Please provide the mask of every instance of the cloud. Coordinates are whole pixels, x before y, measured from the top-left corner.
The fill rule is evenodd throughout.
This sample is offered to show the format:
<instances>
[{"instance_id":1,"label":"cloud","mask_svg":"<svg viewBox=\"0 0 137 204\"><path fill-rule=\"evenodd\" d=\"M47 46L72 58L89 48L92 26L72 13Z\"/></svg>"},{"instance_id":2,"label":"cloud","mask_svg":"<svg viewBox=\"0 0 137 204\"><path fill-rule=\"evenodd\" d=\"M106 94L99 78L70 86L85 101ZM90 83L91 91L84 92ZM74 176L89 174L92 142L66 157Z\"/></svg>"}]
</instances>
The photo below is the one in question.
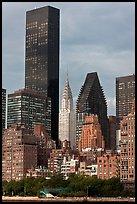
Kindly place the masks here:
<instances>
[{"instance_id":1,"label":"cloud","mask_svg":"<svg viewBox=\"0 0 137 204\"><path fill-rule=\"evenodd\" d=\"M88 72L92 72L97 71L101 85L102 85L107 100L110 113L114 112L114 104L112 102L115 97L115 81L116 77L135 73L135 2L56 2L3 2L2 5L2 84L10 93L21 87L24 85L25 59L25 19L26 11L44 6L50 5L60 9L60 99L63 90L67 75L67 69L68 71L70 84L74 100L74 104Z\"/></svg>"}]
</instances>

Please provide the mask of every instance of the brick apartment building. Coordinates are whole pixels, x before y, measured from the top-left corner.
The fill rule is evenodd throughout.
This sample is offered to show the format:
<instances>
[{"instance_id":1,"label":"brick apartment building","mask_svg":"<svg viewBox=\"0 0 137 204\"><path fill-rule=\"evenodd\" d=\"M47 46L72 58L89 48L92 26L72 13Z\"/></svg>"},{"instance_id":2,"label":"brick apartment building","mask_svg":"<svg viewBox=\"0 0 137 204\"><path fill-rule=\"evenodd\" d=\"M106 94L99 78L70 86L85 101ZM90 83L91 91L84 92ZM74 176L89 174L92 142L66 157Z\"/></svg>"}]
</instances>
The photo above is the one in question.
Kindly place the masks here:
<instances>
[{"instance_id":1,"label":"brick apartment building","mask_svg":"<svg viewBox=\"0 0 137 204\"><path fill-rule=\"evenodd\" d=\"M123 117L123 119L120 124L121 135L120 148L121 152L120 157L120 166L121 164L120 173L120 177L121 181L128 182L126 181L133 182L135 181L135 101L134 99L131 112L126 116Z\"/></svg>"},{"instance_id":2,"label":"brick apartment building","mask_svg":"<svg viewBox=\"0 0 137 204\"><path fill-rule=\"evenodd\" d=\"M102 134L101 127L98 120L98 117L99 116L91 114L93 115L87 116L86 115L85 120L82 126L82 133L79 139L78 148L79 152L80 152L87 148L91 149L98 148L104 148L104 139Z\"/></svg>"},{"instance_id":3,"label":"brick apartment building","mask_svg":"<svg viewBox=\"0 0 137 204\"><path fill-rule=\"evenodd\" d=\"M114 154L110 152L111 153L105 153L101 156L97 158L97 167L98 165L97 169L98 169L97 177L101 179L108 179L114 177L120 177L120 155Z\"/></svg>"},{"instance_id":4,"label":"brick apartment building","mask_svg":"<svg viewBox=\"0 0 137 204\"><path fill-rule=\"evenodd\" d=\"M4 132L2 140L2 180L8 180L6 181L15 180L19 180L25 177L27 169L37 165L37 148L33 133L29 130L27 129L23 126L15 124L12 125L12 126L7 129L4 130Z\"/></svg>"},{"instance_id":5,"label":"brick apartment building","mask_svg":"<svg viewBox=\"0 0 137 204\"><path fill-rule=\"evenodd\" d=\"M54 140L51 137L46 130L46 129L45 125L41 124L34 126L34 133L37 144L37 165L42 167L46 167L47 169L48 165L48 159L50 156L51 151L56 148L56 144Z\"/></svg>"}]
</instances>

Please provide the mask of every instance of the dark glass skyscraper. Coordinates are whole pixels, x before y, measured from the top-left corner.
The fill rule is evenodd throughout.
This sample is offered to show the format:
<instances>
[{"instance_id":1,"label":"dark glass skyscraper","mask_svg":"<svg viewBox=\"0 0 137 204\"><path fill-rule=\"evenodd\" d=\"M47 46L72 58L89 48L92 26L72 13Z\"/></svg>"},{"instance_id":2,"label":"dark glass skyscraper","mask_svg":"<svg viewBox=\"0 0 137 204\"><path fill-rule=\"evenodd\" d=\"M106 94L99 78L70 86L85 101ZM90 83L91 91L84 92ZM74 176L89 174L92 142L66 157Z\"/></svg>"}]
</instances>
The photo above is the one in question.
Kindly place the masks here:
<instances>
[{"instance_id":1,"label":"dark glass skyscraper","mask_svg":"<svg viewBox=\"0 0 137 204\"><path fill-rule=\"evenodd\" d=\"M120 129L120 120L122 120L124 115L125 116L126 116L131 112L133 101L135 97L135 74L121 77L117 77L116 80L116 124L117 122L116 128L117 130Z\"/></svg>"},{"instance_id":2,"label":"dark glass skyscraper","mask_svg":"<svg viewBox=\"0 0 137 204\"><path fill-rule=\"evenodd\" d=\"M81 134L82 129L81 131L82 124L84 121L86 115L93 114L97 114L98 116L99 122L101 126L102 134L104 137L105 143L105 147L108 147L109 142L108 140L109 132L107 112L107 105L103 90L102 85L101 87L97 73L98 72L94 72L92 73L88 73L84 84L81 89L77 100L76 107L76 139L78 142L78 139Z\"/></svg>"},{"instance_id":3,"label":"dark glass skyscraper","mask_svg":"<svg viewBox=\"0 0 137 204\"><path fill-rule=\"evenodd\" d=\"M58 125L59 103L59 42L60 20L60 10L56 8L49 6L44 7L31 10L26 12L26 42L25 65L25 88L29 88L45 94L45 97L51 97L51 133L52 139L58 143Z\"/></svg>"},{"instance_id":4,"label":"dark glass skyscraper","mask_svg":"<svg viewBox=\"0 0 137 204\"><path fill-rule=\"evenodd\" d=\"M24 89L20 89L11 94L8 94L8 112L7 123L7 127L10 127L12 124L17 123L21 125L23 124L31 130L34 130L34 126L40 124L44 124L49 135L51 135L51 99L47 97L46 98L43 93L37 93L39 92L29 89L22 88Z\"/></svg>"}]
</instances>

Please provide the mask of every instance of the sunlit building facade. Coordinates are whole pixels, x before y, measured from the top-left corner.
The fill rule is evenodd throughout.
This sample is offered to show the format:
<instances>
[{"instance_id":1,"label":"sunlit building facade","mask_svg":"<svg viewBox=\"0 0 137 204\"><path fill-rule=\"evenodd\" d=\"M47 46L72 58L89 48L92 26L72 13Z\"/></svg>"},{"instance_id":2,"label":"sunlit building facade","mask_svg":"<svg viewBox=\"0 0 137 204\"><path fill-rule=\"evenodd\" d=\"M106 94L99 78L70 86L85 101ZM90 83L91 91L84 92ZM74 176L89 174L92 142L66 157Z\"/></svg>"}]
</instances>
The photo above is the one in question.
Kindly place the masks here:
<instances>
[{"instance_id":1,"label":"sunlit building facade","mask_svg":"<svg viewBox=\"0 0 137 204\"><path fill-rule=\"evenodd\" d=\"M6 121L6 89L2 89L2 131L4 129L6 124L5 125Z\"/></svg>"},{"instance_id":2,"label":"sunlit building facade","mask_svg":"<svg viewBox=\"0 0 137 204\"><path fill-rule=\"evenodd\" d=\"M79 139L78 148L79 152L86 150L84 149L88 149L90 150L100 148L104 148L105 144L104 143L104 138L103 138L101 129L100 125L98 121L98 116L96 115L89 115L91 116L87 116L86 115L85 120L82 127L82 133Z\"/></svg>"},{"instance_id":3,"label":"sunlit building facade","mask_svg":"<svg viewBox=\"0 0 137 204\"><path fill-rule=\"evenodd\" d=\"M132 111L126 116L123 117L123 120L121 120L120 127L121 132L120 149L120 163L121 167L120 172L120 177L121 181L135 181L135 101L134 99L132 107Z\"/></svg>"},{"instance_id":4,"label":"sunlit building facade","mask_svg":"<svg viewBox=\"0 0 137 204\"><path fill-rule=\"evenodd\" d=\"M76 126L76 121L75 116L76 118L75 112L73 108L73 99L71 90L68 79L67 80L65 84L62 98L61 103L61 109L59 115L59 138L61 142L65 140L69 141L70 143L71 148L72 148L76 145L75 138L76 130L75 132Z\"/></svg>"},{"instance_id":5,"label":"sunlit building facade","mask_svg":"<svg viewBox=\"0 0 137 204\"><path fill-rule=\"evenodd\" d=\"M15 180L19 180L25 178L26 176L27 169L31 168L32 166L36 167L37 165L37 148L33 133L32 131L28 129L24 126L15 124L8 128L4 130L3 138L2 139L2 180L8 180L6 181Z\"/></svg>"}]
</instances>

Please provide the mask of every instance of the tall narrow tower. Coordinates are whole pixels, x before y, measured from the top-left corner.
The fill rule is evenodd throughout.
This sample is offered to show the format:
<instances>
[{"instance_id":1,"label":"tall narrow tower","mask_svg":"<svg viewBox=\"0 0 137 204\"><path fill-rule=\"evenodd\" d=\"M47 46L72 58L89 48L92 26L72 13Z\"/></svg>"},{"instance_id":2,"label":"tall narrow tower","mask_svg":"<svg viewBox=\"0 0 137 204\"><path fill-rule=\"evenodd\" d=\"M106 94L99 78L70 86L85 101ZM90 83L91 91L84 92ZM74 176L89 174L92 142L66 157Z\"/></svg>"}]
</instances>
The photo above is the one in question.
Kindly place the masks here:
<instances>
[{"instance_id":1,"label":"tall narrow tower","mask_svg":"<svg viewBox=\"0 0 137 204\"><path fill-rule=\"evenodd\" d=\"M86 116L90 114L95 114L98 116L99 122L101 126L102 135L104 136L105 143L105 147L108 147L109 143L108 138L109 129L108 124L107 109L107 105L105 97L102 86L101 87L99 79L96 71L92 73L88 73L86 77L85 82L81 89L77 100L76 107L76 142L78 143L79 138L82 132L82 124L84 121Z\"/></svg>"},{"instance_id":2,"label":"tall narrow tower","mask_svg":"<svg viewBox=\"0 0 137 204\"><path fill-rule=\"evenodd\" d=\"M133 99L135 98L135 74L121 77L117 77L116 80L116 124L117 122L116 127L117 130L120 129L120 122L123 118L123 116L126 116L131 112Z\"/></svg>"},{"instance_id":3,"label":"tall narrow tower","mask_svg":"<svg viewBox=\"0 0 137 204\"><path fill-rule=\"evenodd\" d=\"M50 6L46 6L32 10L26 12L26 35L25 70L25 88L33 89L34 90L45 94L45 97L51 97L51 135L52 139L58 143L58 125L59 103L59 40L60 18L60 10L56 8Z\"/></svg>"},{"instance_id":4,"label":"tall narrow tower","mask_svg":"<svg viewBox=\"0 0 137 204\"><path fill-rule=\"evenodd\" d=\"M59 137L60 141L62 141L66 140L70 142L70 146L73 148L75 145L75 127L76 129L75 122L75 112L73 108L73 99L71 90L68 79L67 80L65 84L64 89L64 90L61 102L61 109L59 115Z\"/></svg>"}]
</instances>

